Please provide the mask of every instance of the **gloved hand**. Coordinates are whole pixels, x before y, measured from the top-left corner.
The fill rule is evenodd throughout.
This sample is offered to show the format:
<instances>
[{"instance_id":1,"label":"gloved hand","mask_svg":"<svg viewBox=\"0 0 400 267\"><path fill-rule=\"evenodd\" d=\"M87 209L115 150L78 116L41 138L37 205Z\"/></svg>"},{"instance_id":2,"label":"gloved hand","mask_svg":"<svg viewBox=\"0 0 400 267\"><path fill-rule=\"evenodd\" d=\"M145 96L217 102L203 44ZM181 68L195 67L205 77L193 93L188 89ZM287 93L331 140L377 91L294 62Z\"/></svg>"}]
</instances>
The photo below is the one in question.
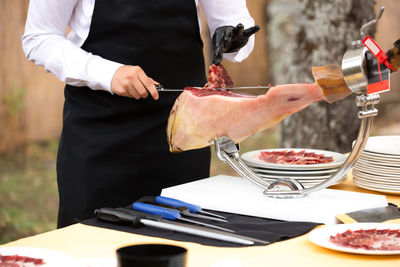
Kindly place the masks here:
<instances>
[{"instance_id":1,"label":"gloved hand","mask_svg":"<svg viewBox=\"0 0 400 267\"><path fill-rule=\"evenodd\" d=\"M213 64L219 65L223 57L223 53L230 53L235 52L247 44L249 37L260 30L260 27L257 25L244 30L243 24L239 23L236 27L230 26L222 26L217 28L214 33L212 37L213 62Z\"/></svg>"}]
</instances>

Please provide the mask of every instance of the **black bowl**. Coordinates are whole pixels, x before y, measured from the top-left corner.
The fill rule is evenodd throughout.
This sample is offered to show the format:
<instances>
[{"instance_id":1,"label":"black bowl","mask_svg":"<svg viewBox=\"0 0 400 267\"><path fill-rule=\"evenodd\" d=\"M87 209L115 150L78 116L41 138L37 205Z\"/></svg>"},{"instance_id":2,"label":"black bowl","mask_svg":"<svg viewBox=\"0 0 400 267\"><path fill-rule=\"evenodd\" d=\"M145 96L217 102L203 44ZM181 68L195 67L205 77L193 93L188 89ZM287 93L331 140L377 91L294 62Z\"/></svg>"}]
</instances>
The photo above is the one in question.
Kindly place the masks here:
<instances>
[{"instance_id":1,"label":"black bowl","mask_svg":"<svg viewBox=\"0 0 400 267\"><path fill-rule=\"evenodd\" d=\"M187 250L182 247L170 245L156 244L144 244L140 245L135 245L123 247L117 250L118 266L121 267L185 267L186 265Z\"/></svg>"}]
</instances>

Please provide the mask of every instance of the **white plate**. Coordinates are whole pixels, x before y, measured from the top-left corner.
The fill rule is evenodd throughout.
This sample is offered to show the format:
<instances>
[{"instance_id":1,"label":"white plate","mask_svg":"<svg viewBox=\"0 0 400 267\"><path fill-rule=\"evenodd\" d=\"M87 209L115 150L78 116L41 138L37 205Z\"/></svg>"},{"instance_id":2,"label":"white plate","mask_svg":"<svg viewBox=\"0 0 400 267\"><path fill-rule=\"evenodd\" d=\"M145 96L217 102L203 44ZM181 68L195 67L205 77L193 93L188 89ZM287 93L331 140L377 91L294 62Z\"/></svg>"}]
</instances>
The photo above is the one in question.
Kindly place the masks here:
<instances>
[{"instance_id":1,"label":"white plate","mask_svg":"<svg viewBox=\"0 0 400 267\"><path fill-rule=\"evenodd\" d=\"M260 176L266 178L278 179L281 178L288 178L304 180L323 180L327 179L331 177L331 175L316 176L298 175L280 175L265 173L256 173Z\"/></svg>"},{"instance_id":2,"label":"white plate","mask_svg":"<svg viewBox=\"0 0 400 267\"><path fill-rule=\"evenodd\" d=\"M327 180L328 179L314 180L307 180L295 178L286 178L289 179L296 179L294 180L298 181L302 183L309 184L316 184L321 183ZM270 178L262 176L259 176L264 180L266 180L272 182L277 180L276 178L274 179L275 178ZM282 179L286 179L284 178L279 178Z\"/></svg>"},{"instance_id":3,"label":"white plate","mask_svg":"<svg viewBox=\"0 0 400 267\"><path fill-rule=\"evenodd\" d=\"M364 151L363 150L361 157L359 158L362 158L373 161L384 162L388 162L396 164L399 164L400 162L400 157L396 156L389 156L382 154L371 153Z\"/></svg>"},{"instance_id":4,"label":"white plate","mask_svg":"<svg viewBox=\"0 0 400 267\"><path fill-rule=\"evenodd\" d=\"M400 229L400 224L371 223L353 223L351 224L345 224L331 225L323 227L318 228L311 231L309 235L309 240L313 243L322 247L334 250L350 253L362 254L375 255L395 255L400 254L400 250L369 250L361 248L351 248L342 246L335 244L330 241L330 236L333 236L339 233L342 233L348 230L354 231L364 229L364 230L373 229Z\"/></svg>"},{"instance_id":5,"label":"white plate","mask_svg":"<svg viewBox=\"0 0 400 267\"><path fill-rule=\"evenodd\" d=\"M356 164L354 168L354 170L368 174L373 176L377 175L385 177L389 177L395 179L400 179L400 174L392 173L385 171L378 170L369 168L360 168L360 166Z\"/></svg>"},{"instance_id":6,"label":"white plate","mask_svg":"<svg viewBox=\"0 0 400 267\"><path fill-rule=\"evenodd\" d=\"M368 156L369 156L382 159L396 160L400 160L400 156L398 155L386 154L373 152L365 151L365 149L362 153Z\"/></svg>"},{"instance_id":7,"label":"white plate","mask_svg":"<svg viewBox=\"0 0 400 267\"><path fill-rule=\"evenodd\" d=\"M388 190L392 190L395 191L400 192L400 186L387 184L381 184L375 183L369 180L365 180L356 178L356 179L352 181L354 181L360 184L371 187L378 189Z\"/></svg>"},{"instance_id":8,"label":"white plate","mask_svg":"<svg viewBox=\"0 0 400 267\"><path fill-rule=\"evenodd\" d=\"M359 164L370 166L376 168L389 168L393 170L396 170L396 168L399 172L400 174L400 163L398 164L391 163L387 162L379 162L371 160L367 160L360 158L357 161L357 163L361 163Z\"/></svg>"},{"instance_id":9,"label":"white plate","mask_svg":"<svg viewBox=\"0 0 400 267\"><path fill-rule=\"evenodd\" d=\"M299 176L304 175L308 176L312 176L329 175L337 171L337 169L325 170L300 171L298 170L281 170L275 169L277 170L271 169L266 169L254 167L249 165L249 166L254 172L266 174L288 175Z\"/></svg>"},{"instance_id":10,"label":"white plate","mask_svg":"<svg viewBox=\"0 0 400 267\"><path fill-rule=\"evenodd\" d=\"M323 150L314 149L294 148L277 148L273 149L266 149L251 151L243 154L241 157L246 163L259 167L264 168L277 169L300 170L309 170L330 169L339 167L343 164L347 157L343 154L335 152ZM333 162L328 163L316 164L294 165L290 164L286 164L268 163L258 159L260 152L265 151L283 151L286 150L288 151L293 150L297 152L304 150L308 153L314 152L318 154L324 154L324 156L328 156L333 157Z\"/></svg>"},{"instance_id":11,"label":"white plate","mask_svg":"<svg viewBox=\"0 0 400 267\"><path fill-rule=\"evenodd\" d=\"M360 172L356 170L353 170L353 176L355 176L358 178L360 178L371 181L372 182L389 184L398 185L400 186L400 179L390 178L386 176L370 175Z\"/></svg>"},{"instance_id":12,"label":"white plate","mask_svg":"<svg viewBox=\"0 0 400 267\"><path fill-rule=\"evenodd\" d=\"M365 177L361 176L355 175L356 179L357 180L368 183L372 185L383 186L396 186L400 187L400 183L398 182L394 182L383 180L378 180Z\"/></svg>"},{"instance_id":13,"label":"white plate","mask_svg":"<svg viewBox=\"0 0 400 267\"><path fill-rule=\"evenodd\" d=\"M364 156L361 156L358 161L362 161L368 163L370 163L376 165L381 165L385 166L396 167L400 168L400 160L398 161L394 160L390 160L378 158L368 158Z\"/></svg>"},{"instance_id":14,"label":"white plate","mask_svg":"<svg viewBox=\"0 0 400 267\"><path fill-rule=\"evenodd\" d=\"M273 169L303 170L313 170L339 168L347 158L344 154L330 151L313 149L295 148L277 148L275 149L265 149L252 151L245 153L241 156L243 160L247 163L257 167ZM327 163L317 164L313 164L295 165L289 164L267 163L262 160L258 159L260 152L265 151L283 151L286 150L288 151L293 150L297 152L304 150L306 150L307 153L312 152L319 154L323 154L327 156L333 157L333 162Z\"/></svg>"},{"instance_id":15,"label":"white plate","mask_svg":"<svg viewBox=\"0 0 400 267\"><path fill-rule=\"evenodd\" d=\"M353 183L357 186L366 189L379 192L391 194L398 195L400 195L400 190L387 189L383 189L379 187L375 187L370 185L367 185L357 180L353 180Z\"/></svg>"},{"instance_id":16,"label":"white plate","mask_svg":"<svg viewBox=\"0 0 400 267\"><path fill-rule=\"evenodd\" d=\"M375 169L382 172L388 171L386 172L393 172L399 174L400 174L400 166L393 167L393 166L376 165L371 163L365 163L362 161L357 161L356 165L360 165L359 166L368 168Z\"/></svg>"},{"instance_id":17,"label":"white plate","mask_svg":"<svg viewBox=\"0 0 400 267\"><path fill-rule=\"evenodd\" d=\"M392 176L385 174L378 173L372 174L368 172L366 172L362 169L353 169L353 173L355 173L359 176L363 176L364 177L373 179L386 181L387 180L391 182L400 182L400 176Z\"/></svg>"},{"instance_id":18,"label":"white plate","mask_svg":"<svg viewBox=\"0 0 400 267\"><path fill-rule=\"evenodd\" d=\"M391 135L389 136L374 136L369 138L365 147L364 150L369 152L376 153L380 153L390 155L400 156L400 135Z\"/></svg>"},{"instance_id":19,"label":"white plate","mask_svg":"<svg viewBox=\"0 0 400 267\"><path fill-rule=\"evenodd\" d=\"M11 255L27 256L27 257L44 259L42 260L46 263L40 266L42 267L70 267L71 265L72 257L64 253L58 251L39 248L23 247L0 247L0 254L4 256Z\"/></svg>"}]
</instances>

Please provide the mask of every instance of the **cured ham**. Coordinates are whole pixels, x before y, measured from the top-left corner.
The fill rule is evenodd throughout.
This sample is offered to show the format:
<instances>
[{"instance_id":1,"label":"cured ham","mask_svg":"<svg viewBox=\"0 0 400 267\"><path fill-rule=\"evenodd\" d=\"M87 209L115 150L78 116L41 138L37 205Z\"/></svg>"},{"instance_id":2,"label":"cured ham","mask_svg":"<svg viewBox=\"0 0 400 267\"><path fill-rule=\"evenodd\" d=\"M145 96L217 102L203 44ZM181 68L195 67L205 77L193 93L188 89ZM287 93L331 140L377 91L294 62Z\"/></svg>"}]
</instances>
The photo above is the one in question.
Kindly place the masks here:
<instances>
[{"instance_id":1,"label":"cured ham","mask_svg":"<svg viewBox=\"0 0 400 267\"><path fill-rule=\"evenodd\" d=\"M293 150L288 151L287 149L282 151L261 151L259 155L258 154L258 159L270 163L284 164L301 165L315 164L328 163L333 161L333 157L327 156L323 154L319 154L312 152L307 152L304 150L297 152Z\"/></svg>"},{"instance_id":2,"label":"cured ham","mask_svg":"<svg viewBox=\"0 0 400 267\"><path fill-rule=\"evenodd\" d=\"M0 267L27 267L40 266L45 264L45 262L40 258L35 258L17 255L1 255L0 253Z\"/></svg>"},{"instance_id":3,"label":"cured ham","mask_svg":"<svg viewBox=\"0 0 400 267\"><path fill-rule=\"evenodd\" d=\"M206 89L225 88L234 86L232 81L231 78L222 64L218 65L218 66L213 64L209 67L209 71L208 82L204 87Z\"/></svg>"},{"instance_id":4,"label":"cured ham","mask_svg":"<svg viewBox=\"0 0 400 267\"><path fill-rule=\"evenodd\" d=\"M346 232L336 234L335 236L330 236L330 241L335 244L346 247L356 248L356 249L360 248L368 250L400 250L400 230L381 229L383 230L371 229L365 230L361 229L356 231L347 230Z\"/></svg>"},{"instance_id":5,"label":"cured ham","mask_svg":"<svg viewBox=\"0 0 400 267\"><path fill-rule=\"evenodd\" d=\"M231 80L224 76L224 69L211 66L210 71L209 82L204 89L186 88L177 99L170 113L167 129L167 137L171 152L178 152L210 146L215 138L226 136L236 143L240 142L250 136L273 126L288 116L303 109L313 103L321 100L332 103L350 94L350 90L346 87L332 85L325 81L331 72L329 68L322 67L312 70L318 84L313 83L278 85L270 88L266 94L254 96L236 93L228 90L216 90L211 88L219 88L224 86L232 86Z\"/></svg>"},{"instance_id":6,"label":"cured ham","mask_svg":"<svg viewBox=\"0 0 400 267\"><path fill-rule=\"evenodd\" d=\"M265 95L251 96L237 94L227 91L222 92L213 90L202 92L190 89L185 90L177 99L171 111L168 123L167 133L171 152L176 152L200 148L210 145L215 137L219 137L226 136L236 143L241 141L258 132L267 129L279 122L284 118L300 110L317 101L323 100L324 97L318 85L314 84L294 84L292 85L283 85L272 87Z\"/></svg>"}]
</instances>

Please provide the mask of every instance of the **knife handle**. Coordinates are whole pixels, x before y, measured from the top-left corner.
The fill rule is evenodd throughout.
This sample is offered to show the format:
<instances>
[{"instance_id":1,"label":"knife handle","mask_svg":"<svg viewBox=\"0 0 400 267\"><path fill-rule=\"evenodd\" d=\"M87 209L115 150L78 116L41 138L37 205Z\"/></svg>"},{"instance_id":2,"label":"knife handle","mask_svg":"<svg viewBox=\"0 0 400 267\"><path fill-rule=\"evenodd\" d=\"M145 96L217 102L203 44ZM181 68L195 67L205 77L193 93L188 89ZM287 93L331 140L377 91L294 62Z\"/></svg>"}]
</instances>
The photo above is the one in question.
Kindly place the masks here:
<instances>
[{"instance_id":1,"label":"knife handle","mask_svg":"<svg viewBox=\"0 0 400 267\"><path fill-rule=\"evenodd\" d=\"M171 220L175 220L181 217L180 213L177 211L168 209L154 205L139 202L135 202L132 206L132 209L149 214L156 215L160 215L165 219Z\"/></svg>"},{"instance_id":2,"label":"knife handle","mask_svg":"<svg viewBox=\"0 0 400 267\"><path fill-rule=\"evenodd\" d=\"M188 208L191 213L196 213L202 211L202 209L200 206L188 203L177 199L166 197L160 196L158 196L155 198L157 203L162 204L169 205L175 207L184 207Z\"/></svg>"},{"instance_id":3,"label":"knife handle","mask_svg":"<svg viewBox=\"0 0 400 267\"><path fill-rule=\"evenodd\" d=\"M159 84L155 84L156 90L158 91L162 91L164 89L163 85Z\"/></svg>"},{"instance_id":4,"label":"knife handle","mask_svg":"<svg viewBox=\"0 0 400 267\"><path fill-rule=\"evenodd\" d=\"M126 223L133 224L134 227L138 227L142 225L141 220L142 219L149 219L157 221L161 220L162 217L160 216L151 215L137 211L121 208L101 208L95 210L95 213L98 218L102 220L117 223Z\"/></svg>"}]
</instances>

